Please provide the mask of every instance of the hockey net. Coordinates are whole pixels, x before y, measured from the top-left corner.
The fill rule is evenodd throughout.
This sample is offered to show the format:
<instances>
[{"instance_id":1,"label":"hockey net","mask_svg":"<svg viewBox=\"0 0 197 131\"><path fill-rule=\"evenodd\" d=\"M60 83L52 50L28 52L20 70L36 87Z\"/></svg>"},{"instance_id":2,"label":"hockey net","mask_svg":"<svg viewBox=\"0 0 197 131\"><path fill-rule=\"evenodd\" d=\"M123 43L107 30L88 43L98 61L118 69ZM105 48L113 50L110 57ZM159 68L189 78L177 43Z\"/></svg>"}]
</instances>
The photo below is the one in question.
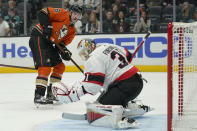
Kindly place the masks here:
<instances>
[{"instance_id":1,"label":"hockey net","mask_svg":"<svg viewBox=\"0 0 197 131\"><path fill-rule=\"evenodd\" d=\"M168 24L168 131L197 131L197 22L191 23L184 23L174 22Z\"/></svg>"}]
</instances>

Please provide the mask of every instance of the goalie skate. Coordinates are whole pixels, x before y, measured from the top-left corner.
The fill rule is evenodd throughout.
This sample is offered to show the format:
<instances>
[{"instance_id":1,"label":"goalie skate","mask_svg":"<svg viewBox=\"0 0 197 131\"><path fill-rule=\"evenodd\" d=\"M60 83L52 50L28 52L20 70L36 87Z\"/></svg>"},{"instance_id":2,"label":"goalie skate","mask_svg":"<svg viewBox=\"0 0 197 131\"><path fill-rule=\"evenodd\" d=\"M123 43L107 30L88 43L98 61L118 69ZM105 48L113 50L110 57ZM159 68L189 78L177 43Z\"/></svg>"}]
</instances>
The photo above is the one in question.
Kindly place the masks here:
<instances>
[{"instance_id":1,"label":"goalie skate","mask_svg":"<svg viewBox=\"0 0 197 131\"><path fill-rule=\"evenodd\" d=\"M131 118L124 118L123 120L118 122L118 128L121 129L134 128L138 127L140 124L133 119Z\"/></svg>"},{"instance_id":2,"label":"goalie skate","mask_svg":"<svg viewBox=\"0 0 197 131\"><path fill-rule=\"evenodd\" d=\"M132 101L127 104L129 105L125 108L125 112L124 110L123 116L131 118L141 116L148 112L152 111L153 110L155 109L153 108L152 108L149 106L144 105L140 103L140 104L135 103L137 102Z\"/></svg>"}]
</instances>

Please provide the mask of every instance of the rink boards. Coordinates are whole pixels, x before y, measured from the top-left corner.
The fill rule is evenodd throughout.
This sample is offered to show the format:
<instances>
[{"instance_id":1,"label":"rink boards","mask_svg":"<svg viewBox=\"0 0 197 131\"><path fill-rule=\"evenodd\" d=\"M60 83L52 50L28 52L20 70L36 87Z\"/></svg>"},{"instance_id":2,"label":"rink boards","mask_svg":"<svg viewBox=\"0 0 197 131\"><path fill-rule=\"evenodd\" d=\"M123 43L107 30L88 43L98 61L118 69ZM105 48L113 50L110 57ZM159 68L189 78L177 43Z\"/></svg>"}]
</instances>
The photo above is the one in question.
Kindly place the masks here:
<instances>
[{"instance_id":1,"label":"rink boards","mask_svg":"<svg viewBox=\"0 0 197 131\"><path fill-rule=\"evenodd\" d=\"M159 34L151 34L149 38L147 39L143 45L138 51L133 61L133 64L137 66L141 71L148 72L165 72L167 69L167 34L165 33ZM29 47L29 37L1 37L0 40L0 64L15 65L17 66L34 67L33 64L32 54ZM68 47L69 50L73 53L72 57L75 62L83 69L83 62L77 54L76 52L77 52L76 48L79 41L83 38L90 38L94 39L97 44L102 43L114 44L117 45L122 46L128 49L131 53L134 52L137 47L143 39L144 35L146 34L99 34L95 35L77 35L72 42ZM28 72L36 72L32 70L4 67L0 67L0 73L5 73ZM67 72L77 72L79 71L74 65L72 62L65 62Z\"/></svg>"}]
</instances>

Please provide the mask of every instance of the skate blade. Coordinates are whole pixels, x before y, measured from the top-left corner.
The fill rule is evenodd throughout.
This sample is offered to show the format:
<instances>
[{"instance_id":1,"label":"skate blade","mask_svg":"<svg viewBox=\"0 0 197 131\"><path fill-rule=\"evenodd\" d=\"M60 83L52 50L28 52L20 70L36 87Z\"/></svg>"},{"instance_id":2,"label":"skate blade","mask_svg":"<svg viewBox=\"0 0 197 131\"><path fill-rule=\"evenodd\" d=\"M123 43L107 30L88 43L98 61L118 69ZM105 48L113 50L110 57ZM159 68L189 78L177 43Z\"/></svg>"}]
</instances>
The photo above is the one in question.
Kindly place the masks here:
<instances>
[{"instance_id":1,"label":"skate blade","mask_svg":"<svg viewBox=\"0 0 197 131\"><path fill-rule=\"evenodd\" d=\"M126 123L118 123L118 129L124 129L137 128L140 126L140 123L139 123L135 121L135 122L128 124L129 123L124 124Z\"/></svg>"},{"instance_id":2,"label":"skate blade","mask_svg":"<svg viewBox=\"0 0 197 131\"><path fill-rule=\"evenodd\" d=\"M155 110L155 108L150 107L148 112Z\"/></svg>"},{"instance_id":3,"label":"skate blade","mask_svg":"<svg viewBox=\"0 0 197 131\"><path fill-rule=\"evenodd\" d=\"M35 109L43 110L52 109L53 109L53 104L40 104L34 103L35 107Z\"/></svg>"},{"instance_id":4,"label":"skate blade","mask_svg":"<svg viewBox=\"0 0 197 131\"><path fill-rule=\"evenodd\" d=\"M135 122L132 123L133 128L134 127L136 127L140 126L140 123L135 121Z\"/></svg>"},{"instance_id":5,"label":"skate blade","mask_svg":"<svg viewBox=\"0 0 197 131\"><path fill-rule=\"evenodd\" d=\"M53 105L56 106L61 105L64 104L59 101L53 101Z\"/></svg>"}]
</instances>

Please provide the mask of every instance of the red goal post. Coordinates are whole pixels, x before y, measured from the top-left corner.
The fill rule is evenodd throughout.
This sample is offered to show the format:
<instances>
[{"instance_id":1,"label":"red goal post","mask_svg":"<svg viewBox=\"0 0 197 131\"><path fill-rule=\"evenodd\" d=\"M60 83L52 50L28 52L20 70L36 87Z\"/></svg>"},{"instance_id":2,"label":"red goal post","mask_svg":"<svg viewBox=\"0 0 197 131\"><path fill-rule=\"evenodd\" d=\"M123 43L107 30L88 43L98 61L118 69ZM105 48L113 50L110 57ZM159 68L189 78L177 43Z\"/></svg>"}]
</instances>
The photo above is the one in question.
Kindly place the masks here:
<instances>
[{"instance_id":1,"label":"red goal post","mask_svg":"<svg viewBox=\"0 0 197 131\"><path fill-rule=\"evenodd\" d=\"M168 24L168 123L167 121L168 127L168 131L197 131L197 22L191 23L186 23L174 22Z\"/></svg>"}]
</instances>

